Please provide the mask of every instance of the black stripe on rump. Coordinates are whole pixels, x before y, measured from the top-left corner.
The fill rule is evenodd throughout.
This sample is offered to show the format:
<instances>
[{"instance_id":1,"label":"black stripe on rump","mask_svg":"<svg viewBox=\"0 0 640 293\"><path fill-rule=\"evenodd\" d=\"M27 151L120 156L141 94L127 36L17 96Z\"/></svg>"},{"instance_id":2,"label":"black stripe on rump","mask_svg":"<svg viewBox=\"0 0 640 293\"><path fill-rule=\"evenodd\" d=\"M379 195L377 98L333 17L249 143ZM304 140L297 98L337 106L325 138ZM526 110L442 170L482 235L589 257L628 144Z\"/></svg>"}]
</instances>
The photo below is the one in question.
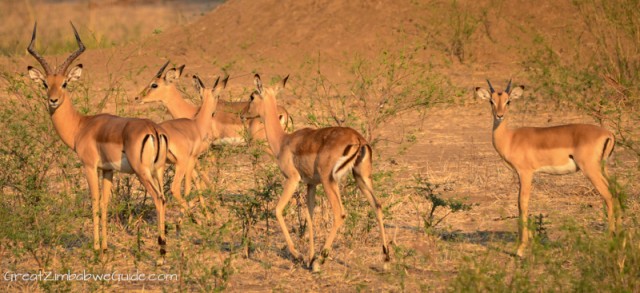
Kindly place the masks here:
<instances>
[{"instance_id":1,"label":"black stripe on rump","mask_svg":"<svg viewBox=\"0 0 640 293\"><path fill-rule=\"evenodd\" d=\"M151 136L150 134L146 134L142 142L140 154L140 161L143 161L143 152L147 141Z\"/></svg>"},{"instance_id":2,"label":"black stripe on rump","mask_svg":"<svg viewBox=\"0 0 640 293\"><path fill-rule=\"evenodd\" d=\"M358 153L357 151L346 160L336 169L334 173L338 173L343 169L348 166L351 161L352 161L357 157ZM346 156L354 145L348 145L343 153L343 156Z\"/></svg>"}]
</instances>

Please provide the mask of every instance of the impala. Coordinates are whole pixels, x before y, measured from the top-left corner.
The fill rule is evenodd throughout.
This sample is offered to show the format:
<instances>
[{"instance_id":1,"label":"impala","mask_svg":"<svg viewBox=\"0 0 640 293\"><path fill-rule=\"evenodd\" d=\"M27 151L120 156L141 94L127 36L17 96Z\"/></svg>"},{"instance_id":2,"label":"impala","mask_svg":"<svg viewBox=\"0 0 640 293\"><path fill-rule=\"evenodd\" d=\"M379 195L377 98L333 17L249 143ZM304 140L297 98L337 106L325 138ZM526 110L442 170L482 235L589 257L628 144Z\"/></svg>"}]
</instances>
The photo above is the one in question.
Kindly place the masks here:
<instances>
[{"instance_id":1,"label":"impala","mask_svg":"<svg viewBox=\"0 0 640 293\"><path fill-rule=\"evenodd\" d=\"M78 113L74 107L67 90L69 84L79 79L82 71L82 64L77 65L67 72L69 65L86 49L73 25L72 26L79 49L69 56L60 66L53 70L43 57L34 50L37 23L34 28L28 51L41 65L44 70L44 74L39 70L30 66L28 68L29 77L44 88L47 92L49 111L55 130L66 145L75 151L83 165L92 198L92 209L94 240L94 250L100 250L101 256L107 248L107 210L111 192L113 172L134 173L152 197L157 211L160 254L159 265L163 262L166 251L165 224L165 200L163 188L163 175L167 151L167 136L163 129L148 119L125 118L107 114L101 114L85 116ZM103 171L103 185L102 196L100 195L98 169ZM102 228L100 237L99 220Z\"/></svg>"},{"instance_id":2,"label":"impala","mask_svg":"<svg viewBox=\"0 0 640 293\"><path fill-rule=\"evenodd\" d=\"M610 131L598 126L586 124L571 124L549 127L525 127L514 129L508 129L506 124L505 117L509 103L522 96L525 86L519 86L512 89L510 80L505 91L496 92L488 80L489 90L478 87L474 90L477 96L490 101L493 117L493 144L498 153L516 172L520 181L518 202L519 212L519 231L520 243L517 250L517 256L523 256L529 238L527 225L528 209L532 179L535 172L560 175L572 173L582 170L603 198L607 208L609 231L613 233L616 227L614 216L614 202L608 187L606 164L606 159L612 154L615 142L614 136Z\"/></svg>"},{"instance_id":3,"label":"impala","mask_svg":"<svg viewBox=\"0 0 640 293\"><path fill-rule=\"evenodd\" d=\"M168 62L161 67L161 68L149 84L141 92L135 99L139 103L161 102L167 109L173 118L193 118L199 109L185 100L176 86L176 82L181 76L185 66L183 65L177 68L172 68L164 72ZM248 102L228 102L218 100L218 110L215 116L211 118L212 134L215 139L213 144L241 144L245 142L245 138L243 134L245 131L245 125L239 115L242 110L247 106ZM257 117L250 117L246 119L247 125L246 126L250 139L264 140L264 126ZM289 117L288 113L285 108L279 107L279 119L282 126L286 128Z\"/></svg>"},{"instance_id":4,"label":"impala","mask_svg":"<svg viewBox=\"0 0 640 293\"><path fill-rule=\"evenodd\" d=\"M228 76L220 84L218 77L211 91L207 90L198 76L194 75L194 83L202 98L202 104L198 112L194 118L181 118L162 122L160 125L166 132L170 138L168 145L168 162L175 164L175 175L171 187L171 192L182 206L183 211L190 207L181 195L180 191L181 183L186 175L185 186L185 194L189 194L191 189L191 176L197 163L198 158L204 151L208 149L212 135L210 117L216 112L218 96L220 90L227 86ZM203 200L200 195L200 202L208 220L210 218Z\"/></svg>"},{"instance_id":5,"label":"impala","mask_svg":"<svg viewBox=\"0 0 640 293\"><path fill-rule=\"evenodd\" d=\"M285 177L284 189L276 207L276 216L290 252L295 259L302 260L303 256L295 249L283 217L283 210L291 199L301 179L307 185L307 209L303 213L309 224L309 266L314 271L319 270L314 250L313 213L315 205L316 185L322 184L333 211L334 222L321 253L321 264L327 258L338 230L343 223L346 215L341 199L339 184L341 178L351 171L361 192L366 196L375 211L380 231L385 264L390 260L389 249L385 235L381 205L374 196L371 176L372 172L372 148L359 132L349 127L330 127L318 129L304 128L289 134L283 130L278 121L276 96L285 85L288 77L284 78L281 83L275 87L263 88L260 76L256 74L254 78L256 89L244 113L258 113L264 123L267 141L280 169Z\"/></svg>"}]
</instances>

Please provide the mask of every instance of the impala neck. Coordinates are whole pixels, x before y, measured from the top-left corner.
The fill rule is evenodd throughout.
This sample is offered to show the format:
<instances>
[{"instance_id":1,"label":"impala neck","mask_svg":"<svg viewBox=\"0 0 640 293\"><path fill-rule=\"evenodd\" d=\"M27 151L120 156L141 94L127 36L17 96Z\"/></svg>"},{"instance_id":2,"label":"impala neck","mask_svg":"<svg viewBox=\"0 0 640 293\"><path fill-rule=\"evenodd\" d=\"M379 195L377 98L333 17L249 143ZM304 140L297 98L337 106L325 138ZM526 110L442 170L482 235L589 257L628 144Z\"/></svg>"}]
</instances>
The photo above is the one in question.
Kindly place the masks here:
<instances>
[{"instance_id":1,"label":"impala neck","mask_svg":"<svg viewBox=\"0 0 640 293\"><path fill-rule=\"evenodd\" d=\"M181 94L175 86L171 86L168 92L163 100L170 114L174 119L183 118L187 118L191 119L195 117L195 116L198 111L197 107L189 103L183 98Z\"/></svg>"},{"instance_id":2,"label":"impala neck","mask_svg":"<svg viewBox=\"0 0 640 293\"><path fill-rule=\"evenodd\" d=\"M71 148L75 150L75 139L81 127L82 120L86 117L77 112L77 111L73 106L73 104L67 93L64 93L64 102L50 114L54 127L64 143Z\"/></svg>"},{"instance_id":3,"label":"impala neck","mask_svg":"<svg viewBox=\"0 0 640 293\"><path fill-rule=\"evenodd\" d=\"M494 117L493 121L493 125L492 140L493 144L496 149L501 155L504 154L508 147L508 142L510 141L511 131L507 127L506 118L499 121Z\"/></svg>"},{"instance_id":4,"label":"impala neck","mask_svg":"<svg viewBox=\"0 0 640 293\"><path fill-rule=\"evenodd\" d=\"M278 118L277 108L275 96L266 95L263 102L264 110L264 120L266 136L268 142L275 157L279 157L282 142L286 134L283 129Z\"/></svg>"},{"instance_id":5,"label":"impala neck","mask_svg":"<svg viewBox=\"0 0 640 293\"><path fill-rule=\"evenodd\" d=\"M203 98L203 102L198 112L195 117L195 120L199 130L203 137L211 136L211 119L214 112L216 111L217 105L213 96L214 95L210 93L206 93Z\"/></svg>"}]
</instances>

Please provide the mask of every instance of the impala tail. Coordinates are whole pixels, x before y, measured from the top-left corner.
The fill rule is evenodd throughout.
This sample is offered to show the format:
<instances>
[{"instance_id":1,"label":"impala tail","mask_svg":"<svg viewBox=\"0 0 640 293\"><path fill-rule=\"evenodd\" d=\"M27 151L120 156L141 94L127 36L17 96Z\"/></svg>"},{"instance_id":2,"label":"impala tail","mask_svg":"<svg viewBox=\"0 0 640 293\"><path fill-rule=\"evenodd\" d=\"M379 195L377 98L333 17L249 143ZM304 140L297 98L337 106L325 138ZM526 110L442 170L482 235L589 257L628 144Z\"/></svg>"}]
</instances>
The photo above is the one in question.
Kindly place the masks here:
<instances>
[{"instance_id":1,"label":"impala tail","mask_svg":"<svg viewBox=\"0 0 640 293\"><path fill-rule=\"evenodd\" d=\"M346 146L341 157L338 160L335 165L332 173L333 177L336 181L344 175L347 171L351 170L355 166L359 165L367 154L367 150L371 148L366 144L351 144Z\"/></svg>"},{"instance_id":2,"label":"impala tail","mask_svg":"<svg viewBox=\"0 0 640 293\"><path fill-rule=\"evenodd\" d=\"M614 150L615 146L615 139L613 135L614 134L610 134L605 141L602 154L601 157L601 161L607 160L612 154Z\"/></svg>"},{"instance_id":3,"label":"impala tail","mask_svg":"<svg viewBox=\"0 0 640 293\"><path fill-rule=\"evenodd\" d=\"M167 153L168 139L165 134L159 134L157 130L152 133L147 133L143 139L140 156L140 160L145 166L149 166L165 162L167 158Z\"/></svg>"}]
</instances>

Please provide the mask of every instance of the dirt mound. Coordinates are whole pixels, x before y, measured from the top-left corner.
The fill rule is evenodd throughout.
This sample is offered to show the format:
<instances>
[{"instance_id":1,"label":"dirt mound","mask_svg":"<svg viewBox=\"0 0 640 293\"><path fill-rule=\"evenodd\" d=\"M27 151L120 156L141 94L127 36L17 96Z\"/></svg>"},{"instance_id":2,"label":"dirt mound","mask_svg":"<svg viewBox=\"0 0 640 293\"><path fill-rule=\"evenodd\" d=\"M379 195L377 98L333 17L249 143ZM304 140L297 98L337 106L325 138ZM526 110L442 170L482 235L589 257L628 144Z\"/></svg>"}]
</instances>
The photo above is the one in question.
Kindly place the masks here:
<instances>
[{"instance_id":1,"label":"dirt mound","mask_svg":"<svg viewBox=\"0 0 640 293\"><path fill-rule=\"evenodd\" d=\"M325 72L339 76L344 73L345 63L356 55L373 58L384 50L397 50L401 48L423 48L423 61L439 65L444 73L450 73L455 82L464 82L476 74L503 77L516 76L525 69L519 65L527 56L526 48L538 38L550 38L560 51L566 50L561 39L553 40L553 36L581 24L572 22L570 15L578 13L570 3L514 1L502 2L496 6L495 1L459 1L453 4L448 1L341 1L337 0L265 1L236 0L226 2L194 23L159 36L148 48L157 55L177 60L181 58L197 67L210 65L242 71L271 71L275 74L295 70L304 63L318 62Z\"/></svg>"},{"instance_id":2,"label":"dirt mound","mask_svg":"<svg viewBox=\"0 0 640 293\"><path fill-rule=\"evenodd\" d=\"M478 1L346 1L332 0L268 1L230 0L198 18L189 20L190 24L171 28L125 46L89 50L78 60L84 63L91 78L101 86L108 86L104 80L125 74L136 78L121 85L125 90L134 92L140 89L168 58L177 64L187 63L187 73L220 74L221 68L236 77L247 77L243 82L250 83L250 73L256 71L270 75L290 73L295 74L304 66L318 66L326 76L340 78L349 73L349 63L357 56L373 59L385 50L418 50L421 62L433 65L436 71L450 78L454 83L464 87L481 82L486 77L500 79L521 78L526 66L522 66L529 54L527 50L537 39L544 38L559 53L575 51L567 46L566 38L573 38L571 31L579 31L584 25L571 18L578 12L570 3L514 1L496 3L488 0ZM34 63L31 57L26 55L1 61L5 68L23 73L25 65ZM87 38L86 24L76 21L83 38ZM54 60L64 60L66 54L61 53ZM73 38L69 28L68 37Z\"/></svg>"}]
</instances>

